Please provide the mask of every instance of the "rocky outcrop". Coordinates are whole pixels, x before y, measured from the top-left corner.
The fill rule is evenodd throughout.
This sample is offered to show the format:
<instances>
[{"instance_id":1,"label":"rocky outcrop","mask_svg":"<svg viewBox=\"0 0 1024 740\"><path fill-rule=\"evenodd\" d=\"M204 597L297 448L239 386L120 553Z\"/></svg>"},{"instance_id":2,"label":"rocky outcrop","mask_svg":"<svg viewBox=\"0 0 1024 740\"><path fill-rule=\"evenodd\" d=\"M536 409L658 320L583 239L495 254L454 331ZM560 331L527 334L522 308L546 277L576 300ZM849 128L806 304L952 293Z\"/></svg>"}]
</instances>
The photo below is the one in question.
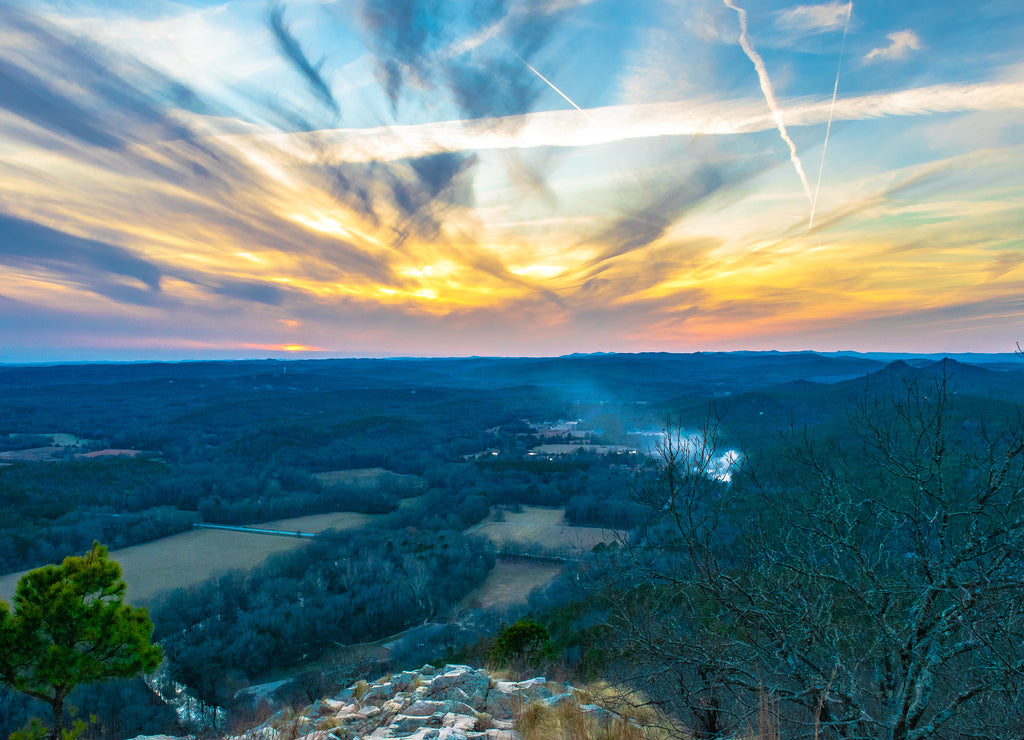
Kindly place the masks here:
<instances>
[{"instance_id":1,"label":"rocky outcrop","mask_svg":"<svg viewBox=\"0 0 1024 740\"><path fill-rule=\"evenodd\" d=\"M578 702L571 686L538 678L518 682L494 680L487 672L462 665L447 665L442 670L426 665L418 671L406 671L372 684L361 681L335 696L320 700L299 714L280 712L262 725L238 736L238 740L377 740L391 739L422 740L468 740L474 738L493 740L521 740L514 727L515 720L527 707L539 704L552 708L571 701L576 710L589 715L600 724L609 722L610 713L603 708Z\"/></svg>"}]
</instances>

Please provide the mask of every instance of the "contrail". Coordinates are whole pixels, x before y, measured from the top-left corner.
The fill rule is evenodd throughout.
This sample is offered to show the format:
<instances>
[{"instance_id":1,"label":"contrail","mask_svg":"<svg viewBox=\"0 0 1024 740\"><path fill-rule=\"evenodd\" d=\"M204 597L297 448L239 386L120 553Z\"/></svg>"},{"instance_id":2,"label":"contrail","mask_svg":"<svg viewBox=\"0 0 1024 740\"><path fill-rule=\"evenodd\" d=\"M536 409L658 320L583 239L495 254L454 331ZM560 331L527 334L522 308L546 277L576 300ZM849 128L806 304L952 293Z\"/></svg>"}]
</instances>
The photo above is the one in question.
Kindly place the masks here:
<instances>
[{"instance_id":1,"label":"contrail","mask_svg":"<svg viewBox=\"0 0 1024 740\"><path fill-rule=\"evenodd\" d=\"M836 102L839 79L848 28L852 13L852 0L848 4L846 19L843 33L835 82L826 130L823 148L817 181L812 202L811 211L808 229L813 227L817 200L820 187L832 120Z\"/></svg>"},{"instance_id":2,"label":"contrail","mask_svg":"<svg viewBox=\"0 0 1024 740\"><path fill-rule=\"evenodd\" d=\"M733 4L732 0L723 0L725 5L736 12L739 18L741 33L739 42L742 48L755 67L763 94L781 138L789 146L790 158L797 172L808 200L813 205L813 198L805 172L794 143L788 134L780 112L766 68L762 59L750 42L747 27L747 15L745 10Z\"/></svg>"},{"instance_id":3,"label":"contrail","mask_svg":"<svg viewBox=\"0 0 1024 740\"><path fill-rule=\"evenodd\" d=\"M594 120L579 106L563 92L535 68L520 56L517 53L515 56L531 71L550 87L585 117L590 121Z\"/></svg>"}]
</instances>

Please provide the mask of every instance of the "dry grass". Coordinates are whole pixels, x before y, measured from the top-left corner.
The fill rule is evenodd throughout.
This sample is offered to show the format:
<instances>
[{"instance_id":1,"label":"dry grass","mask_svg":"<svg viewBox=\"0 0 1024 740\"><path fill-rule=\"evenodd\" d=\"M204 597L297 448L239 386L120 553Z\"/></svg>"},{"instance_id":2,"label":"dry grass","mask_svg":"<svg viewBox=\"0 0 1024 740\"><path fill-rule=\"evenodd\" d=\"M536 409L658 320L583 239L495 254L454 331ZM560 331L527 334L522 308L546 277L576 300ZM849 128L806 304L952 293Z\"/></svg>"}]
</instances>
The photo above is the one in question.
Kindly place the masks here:
<instances>
[{"instance_id":1,"label":"dry grass","mask_svg":"<svg viewBox=\"0 0 1024 740\"><path fill-rule=\"evenodd\" d=\"M369 689L369 685L365 679L359 679L354 687L354 697L357 701L361 701L368 691Z\"/></svg>"},{"instance_id":2,"label":"dry grass","mask_svg":"<svg viewBox=\"0 0 1024 740\"><path fill-rule=\"evenodd\" d=\"M272 521L249 525L257 528L276 529L292 532L318 533L331 529L337 529L341 530L359 528L374 518L374 516L355 512L331 512L329 513L312 515Z\"/></svg>"},{"instance_id":3,"label":"dry grass","mask_svg":"<svg viewBox=\"0 0 1024 740\"><path fill-rule=\"evenodd\" d=\"M611 542L616 540L616 534L613 530L595 527L575 527L564 524L564 509L554 509L524 506L521 512L502 512L506 521L501 522L491 521L474 528L472 532L486 537L493 542L500 545L507 542L525 545L535 544L550 548L588 551L600 542Z\"/></svg>"},{"instance_id":4,"label":"dry grass","mask_svg":"<svg viewBox=\"0 0 1024 740\"><path fill-rule=\"evenodd\" d=\"M462 608L487 608L491 606L526 602L531 591L536 588L544 586L556 577L564 567L558 563L534 562L520 562L498 559L495 566L481 585L462 600Z\"/></svg>"},{"instance_id":5,"label":"dry grass","mask_svg":"<svg viewBox=\"0 0 1024 740\"><path fill-rule=\"evenodd\" d=\"M645 729L644 738L679 738L688 736L678 724L658 711L645 695L635 690L611 685L604 681L596 681L574 691L578 704L593 704L607 708L634 725Z\"/></svg>"},{"instance_id":6,"label":"dry grass","mask_svg":"<svg viewBox=\"0 0 1024 740\"><path fill-rule=\"evenodd\" d=\"M129 449L120 449L111 448L84 453L80 453L76 454L76 458L81 459L88 459L110 457L114 456L123 457L136 457L145 453L141 450Z\"/></svg>"},{"instance_id":7,"label":"dry grass","mask_svg":"<svg viewBox=\"0 0 1024 740\"><path fill-rule=\"evenodd\" d=\"M505 511L505 523L526 526L552 526L564 524L564 509L533 506L522 506L520 511L516 512L510 511Z\"/></svg>"},{"instance_id":8,"label":"dry grass","mask_svg":"<svg viewBox=\"0 0 1024 740\"><path fill-rule=\"evenodd\" d=\"M159 591L184 587L201 582L223 571L238 569L250 569L261 565L269 555L305 546L310 541L297 538L279 537L218 530L194 530L144 544L113 551L109 555L121 565L124 579L128 585L127 598L132 603L145 604Z\"/></svg>"},{"instance_id":9,"label":"dry grass","mask_svg":"<svg viewBox=\"0 0 1024 740\"><path fill-rule=\"evenodd\" d=\"M525 740L661 740L668 737L664 731L647 728L628 718L612 714L602 714L585 710L579 699L562 703L553 707L540 702L531 703L520 711L515 720L515 728Z\"/></svg>"},{"instance_id":10,"label":"dry grass","mask_svg":"<svg viewBox=\"0 0 1024 740\"><path fill-rule=\"evenodd\" d=\"M139 545L112 551L109 556L121 565L123 577L128 586L126 599L133 604L144 605L162 590L186 587L203 581L223 571L258 567L271 555L305 546L310 540L210 529L200 529L186 532ZM330 528L340 529L362 527L372 516L350 512L337 513L295 518L260 524L254 526L315 533ZM10 603L22 572L0 577L0 599Z\"/></svg>"},{"instance_id":11,"label":"dry grass","mask_svg":"<svg viewBox=\"0 0 1024 740\"><path fill-rule=\"evenodd\" d=\"M531 448L530 452L540 455L572 455L582 450L592 454L601 455L636 452L635 448L623 445L595 445L578 443L552 443L542 444Z\"/></svg>"},{"instance_id":12,"label":"dry grass","mask_svg":"<svg viewBox=\"0 0 1024 740\"><path fill-rule=\"evenodd\" d=\"M760 693L760 702L757 720L758 721L757 740L781 740L777 702L770 696L768 692L762 689Z\"/></svg>"},{"instance_id":13,"label":"dry grass","mask_svg":"<svg viewBox=\"0 0 1024 740\"><path fill-rule=\"evenodd\" d=\"M32 462L44 462L55 461L65 459L69 453L65 448L53 447L42 447L40 448L32 448L21 450L0 452L0 460L9 461Z\"/></svg>"}]
</instances>

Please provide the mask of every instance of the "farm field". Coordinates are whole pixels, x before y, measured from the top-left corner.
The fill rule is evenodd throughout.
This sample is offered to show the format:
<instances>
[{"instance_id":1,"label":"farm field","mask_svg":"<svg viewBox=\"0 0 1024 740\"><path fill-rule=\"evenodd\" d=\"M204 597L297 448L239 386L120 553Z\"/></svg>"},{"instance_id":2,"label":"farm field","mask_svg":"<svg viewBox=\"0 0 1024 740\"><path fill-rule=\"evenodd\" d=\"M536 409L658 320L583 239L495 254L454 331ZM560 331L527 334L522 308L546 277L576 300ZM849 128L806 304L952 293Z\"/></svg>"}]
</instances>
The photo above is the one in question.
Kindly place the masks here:
<instances>
[{"instance_id":1,"label":"farm field","mask_svg":"<svg viewBox=\"0 0 1024 740\"><path fill-rule=\"evenodd\" d=\"M542 587L555 578L563 569L563 565L557 563L524 561L499 558L482 585L466 596L462 602L463 608L470 609L489 608L494 606L526 602L531 591L536 588Z\"/></svg>"},{"instance_id":2,"label":"farm field","mask_svg":"<svg viewBox=\"0 0 1024 740\"><path fill-rule=\"evenodd\" d=\"M0 452L0 460L7 461L46 462L67 459L75 455L69 448L81 448L82 444L94 441L66 433L47 433L39 435L32 435L42 438L49 437L52 442L48 446ZM8 434L12 438L19 438L20 434Z\"/></svg>"},{"instance_id":3,"label":"farm field","mask_svg":"<svg viewBox=\"0 0 1024 740\"><path fill-rule=\"evenodd\" d=\"M276 529L316 534L331 529L351 529L363 526L375 516L354 512L331 512L326 513L271 521L248 525L257 528Z\"/></svg>"},{"instance_id":4,"label":"farm field","mask_svg":"<svg viewBox=\"0 0 1024 740\"><path fill-rule=\"evenodd\" d=\"M74 453L69 453L65 448L55 447L42 447L38 448L30 448L22 450L0 452L0 460L8 461L27 462L44 462L55 461L69 458Z\"/></svg>"},{"instance_id":5,"label":"farm field","mask_svg":"<svg viewBox=\"0 0 1024 740\"><path fill-rule=\"evenodd\" d=\"M595 527L574 527L564 523L564 509L523 506L521 512L503 512L505 521L489 521L470 529L469 533L480 534L499 546L506 542L523 545L535 544L548 548L588 551L600 542L612 542L617 538L614 530Z\"/></svg>"},{"instance_id":6,"label":"farm field","mask_svg":"<svg viewBox=\"0 0 1024 740\"><path fill-rule=\"evenodd\" d=\"M145 605L161 590L181 588L203 581L220 572L258 567L270 555L304 546L309 540L287 537L208 529L181 533L147 543L112 551L109 556L121 565L124 579L128 586L127 599L132 604ZM351 512L335 512L255 524L251 526L316 533L329 529L353 529L363 526L373 516ZM0 577L0 598L10 604L23 571Z\"/></svg>"},{"instance_id":7,"label":"farm field","mask_svg":"<svg viewBox=\"0 0 1024 740\"><path fill-rule=\"evenodd\" d=\"M627 453L636 453L637 449L623 445L602 445L567 443L551 443L536 446L530 449L530 454L545 455L571 455L583 451L593 454L600 455Z\"/></svg>"},{"instance_id":8,"label":"farm field","mask_svg":"<svg viewBox=\"0 0 1024 740\"><path fill-rule=\"evenodd\" d=\"M386 485L391 485L400 490L418 491L426 488L427 482L420 476L396 473L387 469L377 468L349 469L316 473L312 476L324 486L337 486L349 488L375 488Z\"/></svg>"}]
</instances>

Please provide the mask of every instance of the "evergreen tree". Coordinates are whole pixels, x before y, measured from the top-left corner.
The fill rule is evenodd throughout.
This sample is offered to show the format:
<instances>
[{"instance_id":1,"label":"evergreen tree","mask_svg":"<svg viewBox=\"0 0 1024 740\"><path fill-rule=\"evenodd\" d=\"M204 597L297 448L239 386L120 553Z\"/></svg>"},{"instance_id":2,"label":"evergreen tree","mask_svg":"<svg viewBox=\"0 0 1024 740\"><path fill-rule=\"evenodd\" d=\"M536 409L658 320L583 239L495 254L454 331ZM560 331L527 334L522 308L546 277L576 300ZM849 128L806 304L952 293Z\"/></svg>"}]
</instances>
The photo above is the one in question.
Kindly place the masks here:
<instances>
[{"instance_id":1,"label":"evergreen tree","mask_svg":"<svg viewBox=\"0 0 1024 740\"><path fill-rule=\"evenodd\" d=\"M152 624L146 611L124 603L125 586L118 563L107 559L107 548L96 542L86 555L66 557L61 566L50 565L33 570L19 580L11 614L6 603L0 601L0 680L18 691L47 703L52 709L51 740L61 740L65 700L75 686L116 677L129 677L154 670L162 659L161 647L151 644Z\"/></svg>"}]
</instances>

